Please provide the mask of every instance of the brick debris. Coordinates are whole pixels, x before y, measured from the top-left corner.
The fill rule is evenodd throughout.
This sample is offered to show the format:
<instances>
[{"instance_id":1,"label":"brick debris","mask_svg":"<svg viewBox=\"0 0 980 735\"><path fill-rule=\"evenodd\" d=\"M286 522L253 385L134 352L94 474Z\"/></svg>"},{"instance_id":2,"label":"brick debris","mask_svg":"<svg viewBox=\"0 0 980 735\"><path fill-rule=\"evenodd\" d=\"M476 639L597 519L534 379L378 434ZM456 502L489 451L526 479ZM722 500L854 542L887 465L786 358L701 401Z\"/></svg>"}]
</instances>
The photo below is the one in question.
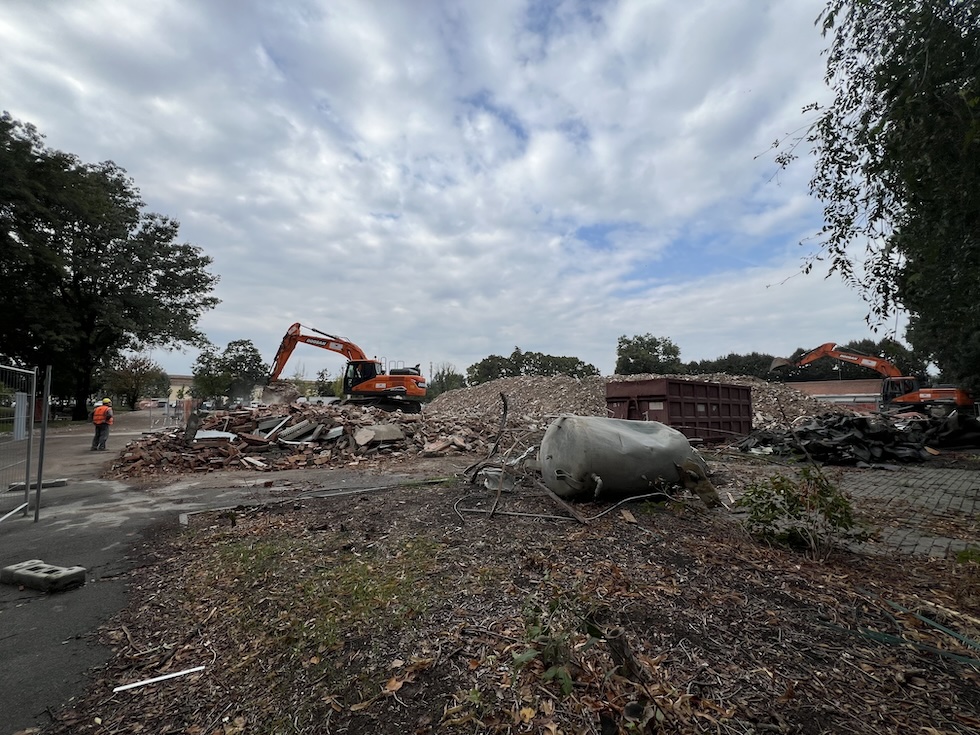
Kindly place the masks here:
<instances>
[{"instance_id":1,"label":"brick debris","mask_svg":"<svg viewBox=\"0 0 980 735\"><path fill-rule=\"evenodd\" d=\"M505 378L441 394L418 415L384 411L377 408L335 404L316 406L295 403L214 413L201 419L196 431L175 429L149 434L127 446L113 466L114 475L128 477L235 469L274 470L358 465L384 460L400 460L454 453L486 454L499 433L503 393L508 399L507 431L534 436L543 432L554 418L561 414L606 416L605 385L610 380L641 380L663 377L747 385L752 389L754 428L766 428L816 415L850 412L815 399L785 384L771 383L754 377L714 374L701 376L649 375L583 378L523 376Z\"/></svg>"}]
</instances>

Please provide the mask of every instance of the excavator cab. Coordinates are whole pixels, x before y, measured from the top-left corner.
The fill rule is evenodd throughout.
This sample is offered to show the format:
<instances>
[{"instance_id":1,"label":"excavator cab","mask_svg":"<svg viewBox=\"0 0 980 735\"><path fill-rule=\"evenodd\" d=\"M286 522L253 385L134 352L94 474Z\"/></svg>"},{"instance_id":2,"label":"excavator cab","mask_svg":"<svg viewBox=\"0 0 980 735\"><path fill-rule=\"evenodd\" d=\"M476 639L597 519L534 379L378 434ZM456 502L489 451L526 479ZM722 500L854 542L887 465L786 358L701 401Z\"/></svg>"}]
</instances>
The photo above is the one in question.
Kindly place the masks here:
<instances>
[{"instance_id":1,"label":"excavator cab","mask_svg":"<svg viewBox=\"0 0 980 735\"><path fill-rule=\"evenodd\" d=\"M369 360L353 360L348 363L345 371L344 380L344 394L352 394L354 391L354 387L359 385L376 377L379 373L379 363Z\"/></svg>"},{"instance_id":2,"label":"excavator cab","mask_svg":"<svg viewBox=\"0 0 980 735\"><path fill-rule=\"evenodd\" d=\"M879 410L885 411L890 408L894 408L893 403L897 398L911 394L919 390L919 383L914 377L887 377L883 379L881 394L881 399Z\"/></svg>"}]
</instances>

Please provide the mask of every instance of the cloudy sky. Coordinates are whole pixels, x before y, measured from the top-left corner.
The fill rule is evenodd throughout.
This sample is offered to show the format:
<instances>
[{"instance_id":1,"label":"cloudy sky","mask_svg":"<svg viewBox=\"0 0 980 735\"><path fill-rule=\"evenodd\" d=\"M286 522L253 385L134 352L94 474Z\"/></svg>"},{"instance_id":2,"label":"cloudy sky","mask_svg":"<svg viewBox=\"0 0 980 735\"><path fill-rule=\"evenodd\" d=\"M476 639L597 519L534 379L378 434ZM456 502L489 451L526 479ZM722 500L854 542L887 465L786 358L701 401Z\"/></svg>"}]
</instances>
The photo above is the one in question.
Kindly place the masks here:
<instances>
[{"instance_id":1,"label":"cloudy sky","mask_svg":"<svg viewBox=\"0 0 980 735\"><path fill-rule=\"evenodd\" d=\"M779 355L826 342L872 337L859 296L822 272L800 275L806 240L821 226L820 208L808 195L809 161L779 172L768 147L807 123L802 106L828 97L822 81L824 40L813 25L823 0L472 0L157 0L152 3L87 0L5 0L0 7L0 108L40 129L50 145L92 163L110 159L130 172L150 209L181 221L181 237L211 256L221 302L199 325L220 350L232 340L249 338L270 362L287 327L295 321L354 340L369 354L424 367L450 364L460 371L489 355L522 350L577 357L611 374L619 336L650 334L672 338L685 361L755 351ZM343 358L304 344L294 354L286 373L342 370ZM196 351L152 354L170 373L189 374Z\"/></svg>"}]
</instances>

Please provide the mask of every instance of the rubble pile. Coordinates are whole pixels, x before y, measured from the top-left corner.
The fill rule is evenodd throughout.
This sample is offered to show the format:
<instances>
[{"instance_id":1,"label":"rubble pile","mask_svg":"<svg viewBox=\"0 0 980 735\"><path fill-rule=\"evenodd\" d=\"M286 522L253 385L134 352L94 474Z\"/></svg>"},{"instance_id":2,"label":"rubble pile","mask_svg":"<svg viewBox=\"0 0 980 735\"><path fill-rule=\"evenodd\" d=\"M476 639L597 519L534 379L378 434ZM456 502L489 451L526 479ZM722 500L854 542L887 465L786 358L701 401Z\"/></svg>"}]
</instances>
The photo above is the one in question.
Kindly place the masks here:
<instances>
[{"instance_id":1,"label":"rubble pile","mask_svg":"<svg viewBox=\"0 0 980 735\"><path fill-rule=\"evenodd\" d=\"M532 422L564 413L587 416L606 416L606 383L611 381L624 382L650 380L664 378L705 382L718 382L750 387L752 392L753 427L761 428L784 425L802 418L827 414L855 415L851 409L818 400L784 383L771 383L756 377L721 374L691 375L666 374L643 374L637 375L575 379L566 376L544 377L526 376L503 378L476 386L448 392L439 396L426 408L427 412L465 416L499 415L501 404L499 393L506 394L510 403L511 419L516 420L522 417Z\"/></svg>"},{"instance_id":2,"label":"rubble pile","mask_svg":"<svg viewBox=\"0 0 980 735\"><path fill-rule=\"evenodd\" d=\"M637 375L587 378L524 376L503 378L480 385L444 393L427 405L421 414L390 413L376 408L341 405L278 404L256 409L222 412L203 418L195 431L173 430L151 434L129 445L114 466L120 476L138 476L163 473L205 472L226 469L275 470L352 465L375 459L405 459L464 452L479 455L488 452L499 432L503 405L501 393L507 397L507 429L530 436L542 433L557 415L606 416L605 384L610 380L643 380L663 377L749 385L752 389L755 428L772 427L805 417L842 410L814 399L786 385L743 376L716 375L694 376Z\"/></svg>"},{"instance_id":3,"label":"rubble pile","mask_svg":"<svg viewBox=\"0 0 980 735\"><path fill-rule=\"evenodd\" d=\"M543 419L563 414L591 416L605 416L605 385L608 379L596 376L579 379L566 376L518 376L499 379L471 387L454 390L442 394L426 406L425 413L435 416L455 416L475 419L488 417L495 431L502 409L501 392L508 397L508 421L527 423L540 423Z\"/></svg>"},{"instance_id":4,"label":"rubble pile","mask_svg":"<svg viewBox=\"0 0 980 735\"><path fill-rule=\"evenodd\" d=\"M920 461L929 457L925 447L925 434L884 416L849 416L828 414L812 418L792 428L778 427L756 429L748 436L734 444L735 448L748 452L801 457L807 456L823 464L868 466L875 463Z\"/></svg>"},{"instance_id":5,"label":"rubble pile","mask_svg":"<svg viewBox=\"0 0 980 735\"><path fill-rule=\"evenodd\" d=\"M359 406L290 404L250 410L220 412L203 419L195 430L176 429L150 434L128 445L112 468L117 475L129 477L171 473L206 472L225 469L282 470L310 467L357 465L374 459L441 455L452 452L485 452L489 450L488 434L451 418L425 417L420 414L389 413L375 408Z\"/></svg>"}]
</instances>

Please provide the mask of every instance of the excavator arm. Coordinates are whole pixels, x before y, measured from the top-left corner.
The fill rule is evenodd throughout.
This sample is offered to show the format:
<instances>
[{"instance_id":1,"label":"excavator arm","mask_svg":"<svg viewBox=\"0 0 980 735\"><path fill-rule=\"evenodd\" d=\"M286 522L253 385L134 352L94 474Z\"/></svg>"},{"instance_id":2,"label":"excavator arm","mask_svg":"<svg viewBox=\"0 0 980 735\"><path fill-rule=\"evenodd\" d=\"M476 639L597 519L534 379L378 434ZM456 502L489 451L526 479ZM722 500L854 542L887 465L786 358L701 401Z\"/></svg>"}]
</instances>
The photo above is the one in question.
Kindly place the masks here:
<instances>
[{"instance_id":1,"label":"excavator arm","mask_svg":"<svg viewBox=\"0 0 980 735\"><path fill-rule=\"evenodd\" d=\"M309 331L317 333L313 335L302 334L302 324L297 322L289 327L274 358L271 372L269 378L269 383L278 380L295 347L300 343L305 343L341 354L351 362L368 360L367 356L360 347L346 339L322 332L311 327L306 327Z\"/></svg>"},{"instance_id":2,"label":"excavator arm","mask_svg":"<svg viewBox=\"0 0 980 735\"><path fill-rule=\"evenodd\" d=\"M896 366L884 359L863 354L838 350L836 343L825 343L794 360L779 358L773 360L770 370L786 366L801 367L824 357L829 357L874 370L885 377L901 377L902 373Z\"/></svg>"}]
</instances>

